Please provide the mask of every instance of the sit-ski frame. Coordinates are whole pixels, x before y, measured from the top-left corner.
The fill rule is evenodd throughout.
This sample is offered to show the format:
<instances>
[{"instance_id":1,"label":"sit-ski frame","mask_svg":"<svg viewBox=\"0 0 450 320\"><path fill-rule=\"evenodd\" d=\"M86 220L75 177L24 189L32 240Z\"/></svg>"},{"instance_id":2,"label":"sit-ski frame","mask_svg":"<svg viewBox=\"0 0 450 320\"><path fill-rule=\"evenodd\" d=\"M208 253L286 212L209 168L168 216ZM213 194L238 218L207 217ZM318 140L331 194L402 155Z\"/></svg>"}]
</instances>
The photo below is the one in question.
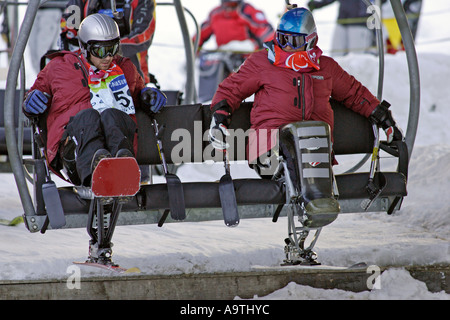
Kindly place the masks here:
<instances>
[{"instance_id":1,"label":"sit-ski frame","mask_svg":"<svg viewBox=\"0 0 450 320\"><path fill-rule=\"evenodd\" d=\"M90 237L89 256L87 262L93 262L108 265L113 265L111 258L112 253L111 246L111 240L123 205L132 199L140 189L140 172L139 167L135 159L131 157L126 157L122 158L107 158L100 160L92 175L92 187L77 187L78 192L82 198L91 199L88 216L87 231Z\"/></svg>"},{"instance_id":2,"label":"sit-ski frame","mask_svg":"<svg viewBox=\"0 0 450 320\"><path fill-rule=\"evenodd\" d=\"M283 265L296 265L300 264L309 265L317 265L317 254L312 250L319 237L322 227L316 228L310 228L303 225L307 218L306 215L306 210L300 200L301 195L298 192L294 186L290 177L286 162L281 156L280 159L280 164L283 168L284 175L280 178L284 180L286 188L286 204L288 207L287 215L288 221L288 238L285 239L285 252L286 258ZM315 230L314 235L308 247L305 248L305 242L311 230ZM296 226L295 218L296 216L301 226ZM275 216L273 221L276 221Z\"/></svg>"}]
</instances>

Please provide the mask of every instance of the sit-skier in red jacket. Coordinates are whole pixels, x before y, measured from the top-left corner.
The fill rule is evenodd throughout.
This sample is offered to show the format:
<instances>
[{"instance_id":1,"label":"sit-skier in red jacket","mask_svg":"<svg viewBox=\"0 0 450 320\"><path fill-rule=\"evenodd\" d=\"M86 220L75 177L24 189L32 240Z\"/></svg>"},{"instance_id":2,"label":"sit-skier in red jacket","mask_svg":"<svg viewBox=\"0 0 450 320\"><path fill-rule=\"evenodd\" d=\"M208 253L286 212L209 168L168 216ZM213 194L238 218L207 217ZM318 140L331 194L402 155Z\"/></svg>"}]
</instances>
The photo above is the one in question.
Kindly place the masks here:
<instances>
[{"instance_id":1,"label":"sit-skier in red jacket","mask_svg":"<svg viewBox=\"0 0 450 320\"><path fill-rule=\"evenodd\" d=\"M334 115L330 103L330 97L341 102L347 107L379 124L388 133L388 140L401 139L402 135L391 114L370 91L352 76L342 69L334 59L323 55L317 44L318 39L315 23L311 12L304 8L296 8L285 12L278 25L275 38L271 41L264 44L265 49L252 54L243 64L237 72L230 75L219 85L211 104L213 115L210 132L210 139L216 149L224 149L226 145L223 140L226 135L231 113L237 109L242 101L254 94L254 100L250 118L251 124L254 134L250 135L248 149L252 151L248 156L249 163L256 163L258 157L264 155L276 145L274 132L284 125L298 121L309 120L323 121L329 124L332 131L334 124Z\"/></svg>"},{"instance_id":2,"label":"sit-skier in red jacket","mask_svg":"<svg viewBox=\"0 0 450 320\"><path fill-rule=\"evenodd\" d=\"M255 8L251 5L240 0L222 0L222 4L211 11L206 21L201 24L201 33L199 41L199 48L214 34L218 48L232 41L241 41L250 40L253 42L255 50L262 47L263 42L270 40L273 36L273 28L267 20L263 12Z\"/></svg>"}]
</instances>

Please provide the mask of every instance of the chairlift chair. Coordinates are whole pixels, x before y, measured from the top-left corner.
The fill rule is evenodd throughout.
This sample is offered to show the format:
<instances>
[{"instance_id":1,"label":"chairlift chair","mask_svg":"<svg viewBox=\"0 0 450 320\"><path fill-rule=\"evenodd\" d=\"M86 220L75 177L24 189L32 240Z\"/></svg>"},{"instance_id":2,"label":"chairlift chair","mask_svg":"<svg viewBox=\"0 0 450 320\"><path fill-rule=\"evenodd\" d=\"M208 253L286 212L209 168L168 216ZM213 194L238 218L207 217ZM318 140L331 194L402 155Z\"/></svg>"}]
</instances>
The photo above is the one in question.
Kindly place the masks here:
<instances>
[{"instance_id":1,"label":"chairlift chair","mask_svg":"<svg viewBox=\"0 0 450 320\"><path fill-rule=\"evenodd\" d=\"M286 195L292 192L283 180L249 179L235 179L234 184L237 202L241 219L260 217L272 217L275 222L280 214L288 216L288 237L286 241L286 260L293 264L305 261L315 261L315 255L312 249L323 226L309 228L298 222L298 210ZM410 84L410 110L405 142L399 142L389 145L380 141L380 148L388 153L397 160L397 169L391 172L378 171L386 181L386 185L372 202L368 211L392 213L400 208L402 200L407 194L407 177L408 161L412 151L418 124L420 93L419 71L413 39L400 0L390 0L403 38L409 70ZM23 168L24 160L19 155L13 119L15 107L14 97L19 69L27 40L39 3L32 0L28 6L10 65L4 103L5 133L8 153L23 207L26 225L30 232L45 231L47 215L39 189L42 184L42 161L38 157L25 161L35 166L34 191L37 195L33 201L27 187ZM211 118L210 106L191 102L193 88L188 84L186 88L189 94L186 104L168 106L155 116L158 122L166 125L165 133L162 139L167 157L167 163L174 163L175 159L171 159L171 151L178 146L179 141L172 141L172 133L176 130L184 130L198 140L192 139L190 153L184 158L191 162L204 162L210 159L207 151L211 151L211 147L207 141L203 141L203 133L208 130ZM333 149L336 155L345 154L372 154L376 134L368 120L346 108L336 101L331 101L335 114L334 144ZM133 199L122 206L120 214L114 222L120 225L155 223L163 224L166 220L164 213L170 208L166 184L142 185ZM185 206L190 209L186 221L197 221L222 219L220 212L221 205L217 182L183 182ZM367 185L369 173L355 171L335 175L335 182L338 188L341 213L362 212L361 203L368 198ZM91 200L81 197L73 187L59 187L58 191L64 211L66 222L65 228L85 227L89 224L88 215ZM160 163L155 135L152 129L152 119L144 113L137 111L137 118L139 130L137 162L141 165L154 165ZM251 103L244 102L238 110L233 114L230 129L242 129L244 132L250 128L250 117ZM174 1L180 20L184 19L181 1ZM305 241L310 231L316 231L309 247ZM230 160L248 160L235 152L236 157ZM380 76L382 76L383 57L380 53ZM188 82L193 83L193 74L188 72ZM382 168L380 159L376 158L378 168ZM187 61L193 67L193 57ZM182 28L184 34L188 35L187 28ZM202 156L198 158L198 150Z\"/></svg>"}]
</instances>

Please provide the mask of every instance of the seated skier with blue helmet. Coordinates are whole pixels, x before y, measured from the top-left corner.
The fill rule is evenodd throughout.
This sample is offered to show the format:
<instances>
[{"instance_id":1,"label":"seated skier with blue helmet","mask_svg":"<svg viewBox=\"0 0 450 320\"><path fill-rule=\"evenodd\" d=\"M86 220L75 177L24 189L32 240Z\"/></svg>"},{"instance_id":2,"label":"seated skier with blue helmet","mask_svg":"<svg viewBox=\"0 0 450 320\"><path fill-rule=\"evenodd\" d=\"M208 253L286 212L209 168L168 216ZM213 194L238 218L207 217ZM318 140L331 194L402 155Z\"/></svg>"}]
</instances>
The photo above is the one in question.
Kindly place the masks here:
<instances>
[{"instance_id":1,"label":"seated skier with blue helmet","mask_svg":"<svg viewBox=\"0 0 450 320\"><path fill-rule=\"evenodd\" d=\"M386 131L388 142L403 139L403 135L397 126L389 109L383 104L364 86L345 70L332 58L324 55L318 45L318 35L314 19L310 11L305 8L295 8L285 12L279 21L274 39L263 44L265 49L254 53L248 58L236 73L232 74L219 85L211 104L213 114L209 134L212 145L217 149L227 149L225 137L229 135L228 128L232 114L240 105L243 100L254 94L254 100L250 118L253 134L249 134L248 153L249 163L260 172L262 167L271 165L265 161L271 151L277 153L278 141L273 133L286 124L307 120L322 121L329 125L333 137L334 116L330 101L330 97L340 102L346 107L366 117ZM289 163L290 155L281 143L281 153L287 158L288 168L292 169L294 165ZM276 170L267 170L272 173ZM333 159L333 164L338 163Z\"/></svg>"}]
</instances>

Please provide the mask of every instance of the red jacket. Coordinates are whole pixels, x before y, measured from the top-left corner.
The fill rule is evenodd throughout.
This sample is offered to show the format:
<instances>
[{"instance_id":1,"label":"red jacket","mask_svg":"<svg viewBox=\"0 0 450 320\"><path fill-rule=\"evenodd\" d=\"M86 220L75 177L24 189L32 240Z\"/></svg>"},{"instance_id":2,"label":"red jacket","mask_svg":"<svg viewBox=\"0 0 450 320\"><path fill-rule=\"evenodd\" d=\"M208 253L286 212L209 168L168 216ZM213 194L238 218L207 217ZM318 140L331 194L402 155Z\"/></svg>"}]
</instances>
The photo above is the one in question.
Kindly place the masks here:
<instances>
[{"instance_id":1,"label":"red jacket","mask_svg":"<svg viewBox=\"0 0 450 320\"><path fill-rule=\"evenodd\" d=\"M259 11L249 4L245 3L237 7L237 10L227 11L221 6L214 8L210 13L207 20L202 24L199 45L200 46L214 34L216 39L217 47L234 40L242 41L247 40L253 40L255 43L255 48L261 48L263 43L272 39L274 31L272 27L266 19L262 11Z\"/></svg>"},{"instance_id":2,"label":"red jacket","mask_svg":"<svg viewBox=\"0 0 450 320\"><path fill-rule=\"evenodd\" d=\"M323 121L329 124L333 131L334 115L329 101L330 97L342 102L347 107L369 118L369 116L379 103L378 99L371 94L367 88L341 68L337 62L328 56L321 56L319 60L320 70L316 70L306 73L295 72L294 70L275 66L268 60L268 50L261 50L251 55L240 68L238 72L231 75L220 84L211 103L211 107L223 100L227 101L232 110L238 108L241 102L248 97L255 93L253 107L251 113L251 127L257 131L257 136L262 138L264 133L261 129L276 129L286 124L303 120L309 120ZM270 138L269 132L266 133L267 148L263 148L259 143L258 156L270 150L274 145ZM255 148L255 142L250 135L249 148ZM305 106L305 119L300 106ZM249 154L249 160L254 161L253 157Z\"/></svg>"},{"instance_id":3,"label":"red jacket","mask_svg":"<svg viewBox=\"0 0 450 320\"><path fill-rule=\"evenodd\" d=\"M46 122L47 126L47 144L46 148L48 160L50 164L57 154L59 146L65 127L69 121L70 117L74 116L80 111L92 107L90 103L90 91L87 80L88 75L83 62L86 63L83 57L75 52L63 51L51 56L52 59L38 75L36 80L30 90L38 89L51 95L51 99L48 104L47 118ZM140 97L140 92L144 87L144 83L131 60L117 55L113 61L122 69L133 97L134 104L137 109L141 106ZM136 122L135 116L131 115L134 119ZM137 144L135 144L135 153L136 149Z\"/></svg>"}]
</instances>

